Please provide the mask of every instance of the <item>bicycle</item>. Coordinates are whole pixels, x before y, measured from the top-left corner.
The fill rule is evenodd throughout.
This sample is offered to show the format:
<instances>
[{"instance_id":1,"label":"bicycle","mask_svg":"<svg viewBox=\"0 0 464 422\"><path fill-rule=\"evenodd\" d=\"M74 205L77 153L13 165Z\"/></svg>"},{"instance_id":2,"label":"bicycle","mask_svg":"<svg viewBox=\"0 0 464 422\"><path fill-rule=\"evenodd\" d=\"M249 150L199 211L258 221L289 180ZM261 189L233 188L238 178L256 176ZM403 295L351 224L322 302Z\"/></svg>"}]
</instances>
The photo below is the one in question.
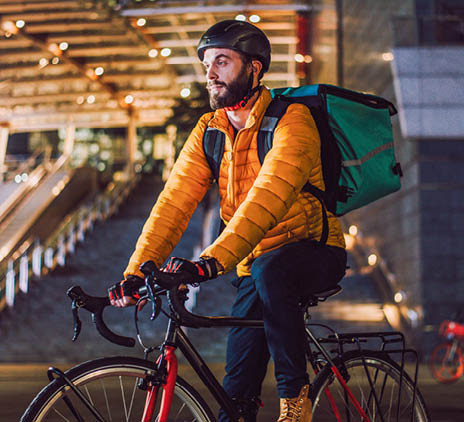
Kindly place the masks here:
<instances>
[{"instance_id":1,"label":"bicycle","mask_svg":"<svg viewBox=\"0 0 464 422\"><path fill-rule=\"evenodd\" d=\"M248 327L263 328L263 321L251 320L225 316L211 317L190 313L184 306L186 291L179 288L180 284L193 283L181 275L160 272L150 261L140 267L145 276L145 285L142 298L152 301L152 320L162 312L169 317L164 343L159 347L160 353L156 360L149 359L149 354L157 348L143 346L137 323L137 310L135 320L138 339L145 351L144 359L129 357L114 357L97 359L80 364L65 372L53 367L48 370L50 382L34 399L22 417L21 422L58 421L140 421L144 422L189 421L214 422L215 418L207 403L197 391L177 374L177 359L174 350L179 349L216 401L233 421L243 421L243 408L228 396L181 327ZM316 375L310 390L310 397L313 402L313 420L318 422L329 421L398 421L426 422L430 421L425 403L417 387L417 353L404 347L404 336L395 332L338 334L327 326L319 324L306 324L307 357ZM78 313L80 308L90 311L99 333L109 341L126 346L134 346L135 339L116 335L106 325L103 318L103 309L110 304L107 297L92 297L85 294L80 287L76 286L67 291L72 300L75 320L74 339L78 336L81 328ZM314 294L303 306L307 316L310 308L340 291L338 288ZM405 371L405 357L408 353L416 358L415 374L413 380ZM363 349L362 344L374 338L379 339L382 345L378 350ZM313 333L313 325L329 330L330 334L319 338ZM163 310L161 298L167 296L169 311ZM394 354L401 356L400 363L393 361ZM354 345L357 349L346 351L348 345ZM392 344L402 346L395 349L387 349ZM161 400L156 399L161 391Z\"/></svg>"},{"instance_id":2,"label":"bicycle","mask_svg":"<svg viewBox=\"0 0 464 422\"><path fill-rule=\"evenodd\" d=\"M454 383L463 375L464 369L464 361L463 350L461 340L464 339L464 324L455 321L445 320L441 324L439 330L439 335L447 340L435 346L430 356L429 366L431 373L435 379L441 383Z\"/></svg>"}]
</instances>

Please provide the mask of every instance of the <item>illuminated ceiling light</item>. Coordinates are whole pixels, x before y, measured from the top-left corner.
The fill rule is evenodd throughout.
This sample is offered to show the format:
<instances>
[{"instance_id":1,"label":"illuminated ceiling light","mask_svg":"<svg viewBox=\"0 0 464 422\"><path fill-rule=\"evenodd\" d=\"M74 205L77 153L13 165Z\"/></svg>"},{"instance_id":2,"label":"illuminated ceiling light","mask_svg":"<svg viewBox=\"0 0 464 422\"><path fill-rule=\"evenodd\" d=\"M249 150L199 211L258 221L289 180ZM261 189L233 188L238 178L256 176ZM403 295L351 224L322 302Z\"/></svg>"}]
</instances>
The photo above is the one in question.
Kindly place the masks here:
<instances>
[{"instance_id":1,"label":"illuminated ceiling light","mask_svg":"<svg viewBox=\"0 0 464 422\"><path fill-rule=\"evenodd\" d=\"M83 96L79 96L76 100L77 104L81 105L82 104L83 104L85 100Z\"/></svg>"},{"instance_id":2,"label":"illuminated ceiling light","mask_svg":"<svg viewBox=\"0 0 464 422\"><path fill-rule=\"evenodd\" d=\"M17 174L19 175L17 175L14 177L14 181L18 184L22 182L21 175Z\"/></svg>"},{"instance_id":3,"label":"illuminated ceiling light","mask_svg":"<svg viewBox=\"0 0 464 422\"><path fill-rule=\"evenodd\" d=\"M254 14L249 17L250 22L254 23L258 23L261 19L259 15Z\"/></svg>"},{"instance_id":4,"label":"illuminated ceiling light","mask_svg":"<svg viewBox=\"0 0 464 422\"><path fill-rule=\"evenodd\" d=\"M158 50L156 49L151 49L148 53L149 57L154 58L158 56Z\"/></svg>"},{"instance_id":5,"label":"illuminated ceiling light","mask_svg":"<svg viewBox=\"0 0 464 422\"><path fill-rule=\"evenodd\" d=\"M5 31L11 34L16 34L19 32L19 28L11 21L5 21L1 23L1 28Z\"/></svg>"},{"instance_id":6,"label":"illuminated ceiling light","mask_svg":"<svg viewBox=\"0 0 464 422\"><path fill-rule=\"evenodd\" d=\"M376 265L378 259L376 254L372 254L368 256L368 263L371 267L372 266Z\"/></svg>"},{"instance_id":7,"label":"illuminated ceiling light","mask_svg":"<svg viewBox=\"0 0 464 422\"><path fill-rule=\"evenodd\" d=\"M99 79L98 78L98 77L93 69L88 68L85 72L86 76L93 80Z\"/></svg>"},{"instance_id":8,"label":"illuminated ceiling light","mask_svg":"<svg viewBox=\"0 0 464 422\"><path fill-rule=\"evenodd\" d=\"M56 65L57 64L58 64L60 60L59 57L55 57L57 56L53 57L52 62L52 64Z\"/></svg>"},{"instance_id":9,"label":"illuminated ceiling light","mask_svg":"<svg viewBox=\"0 0 464 422\"><path fill-rule=\"evenodd\" d=\"M48 65L49 63L48 59L44 58L42 58L39 60L39 64L40 68L42 68Z\"/></svg>"},{"instance_id":10,"label":"illuminated ceiling light","mask_svg":"<svg viewBox=\"0 0 464 422\"><path fill-rule=\"evenodd\" d=\"M191 92L192 91L188 88L183 88L180 92L181 97L186 98L190 96Z\"/></svg>"},{"instance_id":11,"label":"illuminated ceiling light","mask_svg":"<svg viewBox=\"0 0 464 422\"><path fill-rule=\"evenodd\" d=\"M295 54L294 58L297 63L303 63L304 61L304 57L303 55L298 53L299 54Z\"/></svg>"},{"instance_id":12,"label":"illuminated ceiling light","mask_svg":"<svg viewBox=\"0 0 464 422\"><path fill-rule=\"evenodd\" d=\"M66 42L61 42L59 45L60 50L64 51L68 49L69 48L69 44Z\"/></svg>"},{"instance_id":13,"label":"illuminated ceiling light","mask_svg":"<svg viewBox=\"0 0 464 422\"><path fill-rule=\"evenodd\" d=\"M386 52L382 54L382 59L385 61L390 62L394 60L394 56L393 53L389 52Z\"/></svg>"},{"instance_id":14,"label":"illuminated ceiling light","mask_svg":"<svg viewBox=\"0 0 464 422\"><path fill-rule=\"evenodd\" d=\"M57 56L61 56L62 52L62 49L55 43L50 43L47 48L51 52L55 55Z\"/></svg>"},{"instance_id":15,"label":"illuminated ceiling light","mask_svg":"<svg viewBox=\"0 0 464 422\"><path fill-rule=\"evenodd\" d=\"M239 14L235 16L235 20L242 21L246 21L246 16L242 14Z\"/></svg>"},{"instance_id":16,"label":"illuminated ceiling light","mask_svg":"<svg viewBox=\"0 0 464 422\"><path fill-rule=\"evenodd\" d=\"M20 19L21 20L17 20L15 24L17 28L21 29L22 28L25 26L25 21Z\"/></svg>"},{"instance_id":17,"label":"illuminated ceiling light","mask_svg":"<svg viewBox=\"0 0 464 422\"><path fill-rule=\"evenodd\" d=\"M139 18L137 21L137 26L139 26L140 27L145 25L146 23L146 19L144 18Z\"/></svg>"},{"instance_id":18,"label":"illuminated ceiling light","mask_svg":"<svg viewBox=\"0 0 464 422\"><path fill-rule=\"evenodd\" d=\"M346 248L348 251L352 249L355 243L355 239L352 235L348 234L344 234L344 237Z\"/></svg>"},{"instance_id":19,"label":"illuminated ceiling light","mask_svg":"<svg viewBox=\"0 0 464 422\"><path fill-rule=\"evenodd\" d=\"M87 103L89 104L93 104L95 101L95 96L93 95L89 95L87 98Z\"/></svg>"},{"instance_id":20,"label":"illuminated ceiling light","mask_svg":"<svg viewBox=\"0 0 464 422\"><path fill-rule=\"evenodd\" d=\"M394 296L394 300L396 303L400 303L403 302L406 296L404 291L397 291Z\"/></svg>"},{"instance_id":21,"label":"illuminated ceiling light","mask_svg":"<svg viewBox=\"0 0 464 422\"><path fill-rule=\"evenodd\" d=\"M161 51L161 56L166 57L170 56L171 54L171 49L169 48L163 48Z\"/></svg>"},{"instance_id":22,"label":"illuminated ceiling light","mask_svg":"<svg viewBox=\"0 0 464 422\"><path fill-rule=\"evenodd\" d=\"M304 62L307 63L311 63L313 60L311 56L309 55L305 55L304 58Z\"/></svg>"},{"instance_id":23,"label":"illuminated ceiling light","mask_svg":"<svg viewBox=\"0 0 464 422\"><path fill-rule=\"evenodd\" d=\"M25 182L28 180L28 174L26 173L22 173L21 175L21 179L24 183Z\"/></svg>"},{"instance_id":24,"label":"illuminated ceiling light","mask_svg":"<svg viewBox=\"0 0 464 422\"><path fill-rule=\"evenodd\" d=\"M104 68L100 66L98 67L94 70L94 72L97 76L101 76L104 72Z\"/></svg>"},{"instance_id":25,"label":"illuminated ceiling light","mask_svg":"<svg viewBox=\"0 0 464 422\"><path fill-rule=\"evenodd\" d=\"M348 230L349 234L353 236L356 236L358 233L358 229L356 225L351 225Z\"/></svg>"},{"instance_id":26,"label":"illuminated ceiling light","mask_svg":"<svg viewBox=\"0 0 464 422\"><path fill-rule=\"evenodd\" d=\"M124 97L124 101L126 104L130 104L133 103L134 99L134 97L133 96L129 94L130 95L126 95L125 99Z\"/></svg>"}]
</instances>

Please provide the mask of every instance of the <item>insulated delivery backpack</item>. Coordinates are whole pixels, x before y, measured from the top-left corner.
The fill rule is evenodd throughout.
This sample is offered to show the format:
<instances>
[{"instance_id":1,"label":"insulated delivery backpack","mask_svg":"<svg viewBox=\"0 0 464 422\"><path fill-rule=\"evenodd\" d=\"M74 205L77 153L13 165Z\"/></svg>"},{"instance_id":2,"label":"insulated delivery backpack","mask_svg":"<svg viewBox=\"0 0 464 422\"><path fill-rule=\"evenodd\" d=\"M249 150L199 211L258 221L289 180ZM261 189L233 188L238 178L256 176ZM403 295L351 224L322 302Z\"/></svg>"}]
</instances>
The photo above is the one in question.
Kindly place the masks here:
<instances>
[{"instance_id":1,"label":"insulated delivery backpack","mask_svg":"<svg viewBox=\"0 0 464 422\"><path fill-rule=\"evenodd\" d=\"M321 158L325 188L324 192L308 183L302 188L315 196L322 203L323 221L323 231L320 243L326 243L328 232L326 209L338 216L363 206L400 189L401 166L395 159L391 118L397 112L392 103L380 97L349 90L336 86L319 84L302 86L297 88L286 88L270 89L273 99L265 113L258 135L258 154L261 164L272 145L273 133L280 119L285 113L289 105L295 102L304 104L309 108L317 126L321 140ZM203 146L206 158L217 181L224 148L224 134L216 129L207 127L203 136Z\"/></svg>"}]
</instances>

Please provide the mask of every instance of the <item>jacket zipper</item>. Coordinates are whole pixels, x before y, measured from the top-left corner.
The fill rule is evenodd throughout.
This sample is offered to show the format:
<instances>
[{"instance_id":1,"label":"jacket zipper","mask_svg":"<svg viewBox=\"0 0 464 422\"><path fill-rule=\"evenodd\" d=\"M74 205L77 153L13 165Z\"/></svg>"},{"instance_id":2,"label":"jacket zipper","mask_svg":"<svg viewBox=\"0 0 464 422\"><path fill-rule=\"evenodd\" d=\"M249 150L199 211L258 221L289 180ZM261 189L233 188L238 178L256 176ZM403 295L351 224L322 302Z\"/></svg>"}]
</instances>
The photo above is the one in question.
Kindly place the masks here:
<instances>
[{"instance_id":1,"label":"jacket zipper","mask_svg":"<svg viewBox=\"0 0 464 422\"><path fill-rule=\"evenodd\" d=\"M233 208L235 210L236 206L235 187L235 167L234 163L235 159L235 147L236 143L235 141L237 137L237 135L234 141L235 142L231 142L232 147L231 151L230 164L228 178L228 194L230 195ZM230 137L229 140L230 142Z\"/></svg>"}]
</instances>

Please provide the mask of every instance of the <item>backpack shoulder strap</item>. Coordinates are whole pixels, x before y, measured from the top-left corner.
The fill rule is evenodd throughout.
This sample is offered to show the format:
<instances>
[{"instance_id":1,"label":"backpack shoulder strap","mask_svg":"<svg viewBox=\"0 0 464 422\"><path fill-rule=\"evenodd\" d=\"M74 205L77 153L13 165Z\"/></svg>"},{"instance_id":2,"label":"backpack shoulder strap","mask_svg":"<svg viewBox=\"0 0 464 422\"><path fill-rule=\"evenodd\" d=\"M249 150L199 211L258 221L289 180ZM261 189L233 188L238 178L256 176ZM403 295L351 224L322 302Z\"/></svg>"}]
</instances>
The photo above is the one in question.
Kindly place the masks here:
<instances>
[{"instance_id":1,"label":"backpack shoulder strap","mask_svg":"<svg viewBox=\"0 0 464 422\"><path fill-rule=\"evenodd\" d=\"M287 110L287 109L291 102L283 100L276 96L271 102L268 107L262 120L260 129L258 133L257 145L259 162L262 164L267 153L272 148L274 131L280 120Z\"/></svg>"},{"instance_id":2,"label":"backpack shoulder strap","mask_svg":"<svg viewBox=\"0 0 464 422\"><path fill-rule=\"evenodd\" d=\"M204 153L207 161L211 169L214 178L217 182L219 176L219 172L220 166L224 152L225 135L217 129L211 128L207 126L203 134L203 138L202 140Z\"/></svg>"}]
</instances>

